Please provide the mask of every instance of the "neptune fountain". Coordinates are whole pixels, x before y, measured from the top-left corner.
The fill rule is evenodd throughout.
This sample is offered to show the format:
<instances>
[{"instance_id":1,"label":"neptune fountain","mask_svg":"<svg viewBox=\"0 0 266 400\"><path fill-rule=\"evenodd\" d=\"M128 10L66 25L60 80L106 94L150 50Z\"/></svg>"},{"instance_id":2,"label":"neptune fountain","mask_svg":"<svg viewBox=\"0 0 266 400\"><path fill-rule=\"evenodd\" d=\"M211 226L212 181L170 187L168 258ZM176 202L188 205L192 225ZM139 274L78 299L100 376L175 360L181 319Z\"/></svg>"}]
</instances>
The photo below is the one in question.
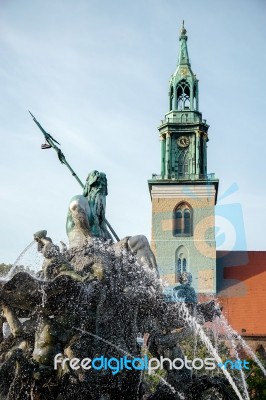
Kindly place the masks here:
<instances>
[{"instance_id":1,"label":"neptune fountain","mask_svg":"<svg viewBox=\"0 0 266 400\"><path fill-rule=\"evenodd\" d=\"M69 244L61 243L61 247L53 243L46 230L38 231L33 235L37 250L44 257L41 269L35 275L25 271L19 271L0 281L0 304L2 311L0 319L0 400L143 400L212 399L205 391L214 387L221 399L236 399L225 379L205 376L197 379L185 365L173 371L163 364L165 375L161 378L155 392L151 393L145 381L145 375L150 357L165 358L171 361L178 358L183 365L184 355L180 343L193 332L193 320L198 327L220 316L221 311L214 301L198 304L195 292L191 285L191 276L187 272L180 277L180 285L176 288L174 301L165 301L163 282L160 278L155 257L144 235L130 236L114 242L113 235L117 238L105 217L107 186L106 174L93 170L88 176L82 194L74 196L69 203L66 225ZM48 147L56 147L60 161L66 163L63 153L56 146L51 137L46 137ZM148 337L146 354L139 338ZM3 334L2 324L9 326L9 334Z\"/></svg>"}]
</instances>

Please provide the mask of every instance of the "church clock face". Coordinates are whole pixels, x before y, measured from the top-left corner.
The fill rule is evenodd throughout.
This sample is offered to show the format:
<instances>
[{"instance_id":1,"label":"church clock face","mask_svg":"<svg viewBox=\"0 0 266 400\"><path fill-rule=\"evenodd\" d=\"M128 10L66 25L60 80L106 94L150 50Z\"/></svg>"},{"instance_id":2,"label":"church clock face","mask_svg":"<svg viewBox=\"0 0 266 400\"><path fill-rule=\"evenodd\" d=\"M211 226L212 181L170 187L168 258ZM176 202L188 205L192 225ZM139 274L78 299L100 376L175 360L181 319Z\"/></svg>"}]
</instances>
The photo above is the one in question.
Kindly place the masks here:
<instances>
[{"instance_id":1,"label":"church clock face","mask_svg":"<svg viewBox=\"0 0 266 400\"><path fill-rule=\"evenodd\" d=\"M177 145L182 148L185 148L189 146L190 142L189 138L185 136L182 136L178 138L177 141Z\"/></svg>"}]
</instances>

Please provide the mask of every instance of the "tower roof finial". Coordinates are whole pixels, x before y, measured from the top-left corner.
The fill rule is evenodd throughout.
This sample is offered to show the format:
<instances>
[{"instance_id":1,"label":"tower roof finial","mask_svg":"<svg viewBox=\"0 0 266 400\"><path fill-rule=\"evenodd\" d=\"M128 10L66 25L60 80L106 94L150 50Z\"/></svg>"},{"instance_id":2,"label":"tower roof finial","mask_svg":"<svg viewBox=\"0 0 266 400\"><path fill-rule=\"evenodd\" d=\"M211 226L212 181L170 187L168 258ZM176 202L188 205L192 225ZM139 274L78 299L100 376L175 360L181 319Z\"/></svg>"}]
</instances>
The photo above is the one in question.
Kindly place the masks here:
<instances>
[{"instance_id":1,"label":"tower roof finial","mask_svg":"<svg viewBox=\"0 0 266 400\"><path fill-rule=\"evenodd\" d=\"M184 19L182 22L182 27L180 31L179 42L180 40L180 45L179 58L178 65L190 65L187 47L187 36L186 34L187 32L184 26Z\"/></svg>"},{"instance_id":2,"label":"tower roof finial","mask_svg":"<svg viewBox=\"0 0 266 400\"><path fill-rule=\"evenodd\" d=\"M185 36L187 32L184 26L184 19L182 22L182 27L180 31L181 35L181 36Z\"/></svg>"}]
</instances>

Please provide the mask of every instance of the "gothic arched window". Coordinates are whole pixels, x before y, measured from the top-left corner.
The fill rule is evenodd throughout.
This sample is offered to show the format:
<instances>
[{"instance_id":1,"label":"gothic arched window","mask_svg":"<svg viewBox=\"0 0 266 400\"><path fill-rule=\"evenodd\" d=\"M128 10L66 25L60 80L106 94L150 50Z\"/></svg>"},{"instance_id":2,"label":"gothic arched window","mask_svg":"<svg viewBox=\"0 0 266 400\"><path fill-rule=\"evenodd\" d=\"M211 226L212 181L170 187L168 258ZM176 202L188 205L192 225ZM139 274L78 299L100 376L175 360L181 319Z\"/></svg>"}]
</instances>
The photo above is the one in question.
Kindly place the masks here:
<instances>
[{"instance_id":1,"label":"gothic arched window","mask_svg":"<svg viewBox=\"0 0 266 400\"><path fill-rule=\"evenodd\" d=\"M182 267L183 271L181 272L186 272L186 258L184 258L182 262Z\"/></svg>"},{"instance_id":2,"label":"gothic arched window","mask_svg":"<svg viewBox=\"0 0 266 400\"><path fill-rule=\"evenodd\" d=\"M182 269L182 265L181 262L182 264L181 258L178 258L177 267L177 272L180 273L181 273Z\"/></svg>"},{"instance_id":3,"label":"gothic arched window","mask_svg":"<svg viewBox=\"0 0 266 400\"><path fill-rule=\"evenodd\" d=\"M197 98L197 87L195 83L193 93L193 106L194 110L197 110L198 109Z\"/></svg>"},{"instance_id":4,"label":"gothic arched window","mask_svg":"<svg viewBox=\"0 0 266 400\"><path fill-rule=\"evenodd\" d=\"M185 209L184 214L184 233L186 234L190 234L191 232L191 213L189 209Z\"/></svg>"},{"instance_id":5,"label":"gothic arched window","mask_svg":"<svg viewBox=\"0 0 266 400\"><path fill-rule=\"evenodd\" d=\"M176 208L174 209L173 218L173 235L176 236L192 236L193 234L193 223L192 219L193 215L193 211L191 206L187 203L183 202L179 204L178 204Z\"/></svg>"},{"instance_id":6,"label":"gothic arched window","mask_svg":"<svg viewBox=\"0 0 266 400\"><path fill-rule=\"evenodd\" d=\"M177 210L175 214L175 230L176 234L181 234L182 232L182 220L183 216L181 211L179 210Z\"/></svg>"},{"instance_id":7,"label":"gothic arched window","mask_svg":"<svg viewBox=\"0 0 266 400\"><path fill-rule=\"evenodd\" d=\"M173 108L173 104L174 94L173 86L171 86L170 91L170 112Z\"/></svg>"},{"instance_id":8,"label":"gothic arched window","mask_svg":"<svg viewBox=\"0 0 266 400\"><path fill-rule=\"evenodd\" d=\"M187 272L188 270L188 256L189 256L187 248L181 244L176 251L175 258L175 282L178 282L180 276L183 272Z\"/></svg>"},{"instance_id":9,"label":"gothic arched window","mask_svg":"<svg viewBox=\"0 0 266 400\"><path fill-rule=\"evenodd\" d=\"M176 89L177 97L177 110L180 111L185 110L189 110L190 108L190 88L189 83L185 80L181 80L178 84Z\"/></svg>"}]
</instances>

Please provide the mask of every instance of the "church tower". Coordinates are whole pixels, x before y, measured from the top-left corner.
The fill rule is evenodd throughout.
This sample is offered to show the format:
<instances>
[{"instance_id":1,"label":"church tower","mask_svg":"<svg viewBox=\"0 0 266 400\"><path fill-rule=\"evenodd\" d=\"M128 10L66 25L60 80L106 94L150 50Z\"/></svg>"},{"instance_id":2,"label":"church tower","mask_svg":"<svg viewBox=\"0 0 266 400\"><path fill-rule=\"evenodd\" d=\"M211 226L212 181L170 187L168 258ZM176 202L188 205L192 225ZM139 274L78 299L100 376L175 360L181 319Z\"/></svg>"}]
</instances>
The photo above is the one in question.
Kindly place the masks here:
<instances>
[{"instance_id":1,"label":"church tower","mask_svg":"<svg viewBox=\"0 0 266 400\"><path fill-rule=\"evenodd\" d=\"M193 277L193 286L198 293L216 293L216 253L215 230L215 207L218 189L218 179L215 179L214 174L207 174L207 159L208 125L199 110L199 99L198 80L192 71L188 54L186 30L183 23L179 39L180 45L177 67L170 80L169 91L169 110L158 128L161 146L161 175L152 175L152 179L148 181L152 204L152 247L156 257L161 276L169 282L170 287L176 286L178 274L184 271L191 272Z\"/></svg>"}]
</instances>

